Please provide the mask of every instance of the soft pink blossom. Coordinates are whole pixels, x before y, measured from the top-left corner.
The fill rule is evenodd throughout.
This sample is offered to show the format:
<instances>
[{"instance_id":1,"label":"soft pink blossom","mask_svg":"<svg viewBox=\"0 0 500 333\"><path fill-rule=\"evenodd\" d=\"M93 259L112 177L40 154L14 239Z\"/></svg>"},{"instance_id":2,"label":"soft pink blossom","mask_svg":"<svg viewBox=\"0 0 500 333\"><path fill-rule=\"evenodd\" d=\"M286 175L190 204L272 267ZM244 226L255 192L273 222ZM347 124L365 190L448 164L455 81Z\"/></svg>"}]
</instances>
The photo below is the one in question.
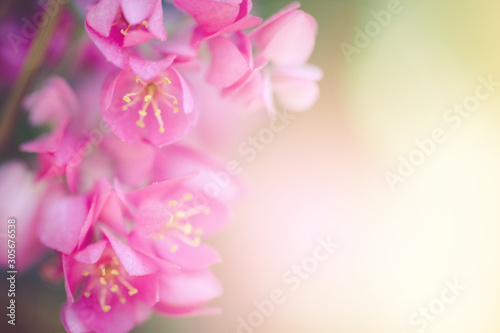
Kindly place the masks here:
<instances>
[{"instance_id":1,"label":"soft pink blossom","mask_svg":"<svg viewBox=\"0 0 500 333\"><path fill-rule=\"evenodd\" d=\"M103 117L113 132L123 140L131 144L135 144L144 140L156 146L161 147L172 143L184 137L196 124L199 110L195 103L195 98L191 88L178 71L170 67L163 70L150 79L144 79L131 71L123 71L105 87L101 104Z\"/></svg>"},{"instance_id":2,"label":"soft pink blossom","mask_svg":"<svg viewBox=\"0 0 500 333\"><path fill-rule=\"evenodd\" d=\"M134 230L129 237L129 242L138 249L178 265L183 269L194 270L205 269L220 260L218 253L210 246L202 242L202 238L216 234L227 224L228 218L227 207L220 201L207 195L187 182L191 177L175 179L154 184L126 194L126 199L134 213Z\"/></svg>"},{"instance_id":3,"label":"soft pink blossom","mask_svg":"<svg viewBox=\"0 0 500 333\"><path fill-rule=\"evenodd\" d=\"M174 0L174 4L189 14L194 18L198 25L194 33L193 40L194 44L198 44L208 39L238 31L240 31L254 27L260 23L263 19L249 15L252 8L252 0L230 0L226 1L210 0Z\"/></svg>"},{"instance_id":4,"label":"soft pink blossom","mask_svg":"<svg viewBox=\"0 0 500 333\"><path fill-rule=\"evenodd\" d=\"M4 221L2 234L3 238L0 242L2 254L0 261L0 266L4 267L8 267L8 240L14 241L15 245L14 265L16 270L23 272L29 268L42 256L46 253L45 249L36 237L36 230L37 226L40 222L40 208L43 203L43 197L47 190L47 183L37 183L33 174L23 162L13 160L0 166L0 204L0 218ZM15 224L6 223L11 218L15 219ZM15 236L15 238L9 238L9 236ZM13 225L13 227L8 227L8 225Z\"/></svg>"},{"instance_id":5,"label":"soft pink blossom","mask_svg":"<svg viewBox=\"0 0 500 333\"><path fill-rule=\"evenodd\" d=\"M235 101L247 104L250 108L264 106L270 115L276 115L275 101L291 112L305 111L314 105L319 96L319 89L317 83L322 77L322 72L318 67L307 64L314 48L317 31L317 24L313 17L299 9L300 3L293 3L267 20L260 26L251 32L248 37L244 36L218 37L209 41L209 45L212 56L211 65L208 75L208 82L223 89L223 96L230 97ZM256 49L256 54L252 55L252 46L247 46L251 43Z\"/></svg>"},{"instance_id":6,"label":"soft pink blossom","mask_svg":"<svg viewBox=\"0 0 500 333\"><path fill-rule=\"evenodd\" d=\"M100 332L126 332L149 317L151 307L159 301L159 290L157 272L162 269L155 260L134 250L107 232L105 232L105 238L95 243L90 244L83 249L70 255L63 255L63 266L65 278L65 285L68 301L62 310L63 323L69 332L95 331ZM83 291L77 294L80 286Z\"/></svg>"},{"instance_id":7,"label":"soft pink blossom","mask_svg":"<svg viewBox=\"0 0 500 333\"><path fill-rule=\"evenodd\" d=\"M143 44L154 38L165 41L167 37L167 33L163 24L163 13L161 0L148 0L139 2L131 0L102 0L94 6L87 13L85 26L88 33L91 38L107 59L117 66L123 69L130 69L130 63L131 57L137 58L137 52L133 47L137 45Z\"/></svg>"}]
</instances>

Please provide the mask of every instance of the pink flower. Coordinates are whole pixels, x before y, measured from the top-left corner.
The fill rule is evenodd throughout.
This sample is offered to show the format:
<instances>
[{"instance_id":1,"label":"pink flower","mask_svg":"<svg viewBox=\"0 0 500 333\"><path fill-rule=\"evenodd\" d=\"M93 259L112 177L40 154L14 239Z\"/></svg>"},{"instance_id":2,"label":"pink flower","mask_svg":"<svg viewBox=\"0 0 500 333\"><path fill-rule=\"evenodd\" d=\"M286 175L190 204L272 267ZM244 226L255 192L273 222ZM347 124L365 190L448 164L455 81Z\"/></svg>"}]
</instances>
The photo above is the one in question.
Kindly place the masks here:
<instances>
[{"instance_id":1,"label":"pink flower","mask_svg":"<svg viewBox=\"0 0 500 333\"><path fill-rule=\"evenodd\" d=\"M51 77L45 84L44 88L28 96L24 102L25 107L30 108L29 119L31 124L37 126L48 125L52 127L50 132L22 145L21 150L26 152L37 153L40 162L39 179L65 176L70 190L76 191L78 183L79 167L84 150L89 140L83 136L84 125L90 113L86 114L82 112L76 95L66 81L58 77Z\"/></svg>"},{"instance_id":2,"label":"pink flower","mask_svg":"<svg viewBox=\"0 0 500 333\"><path fill-rule=\"evenodd\" d=\"M238 175L242 170L231 166L231 170L227 167L228 163L220 158L185 145L177 144L173 144L158 151L153 165L151 182L160 182L185 177L188 175L197 175L192 177L187 177L184 183L197 191L199 196L212 198L222 202L232 202L240 198L245 189L244 185Z\"/></svg>"},{"instance_id":3,"label":"pink flower","mask_svg":"<svg viewBox=\"0 0 500 333\"><path fill-rule=\"evenodd\" d=\"M165 41L167 37L166 31L163 22L163 13L161 0L133 1L135 0L102 0L91 8L87 14L85 26L88 33L91 38L107 59L117 66L123 69L130 69L129 61L131 57L137 57L136 52L132 47L138 45L143 44L154 38Z\"/></svg>"},{"instance_id":4,"label":"pink flower","mask_svg":"<svg viewBox=\"0 0 500 333\"><path fill-rule=\"evenodd\" d=\"M245 34L237 32L228 37L222 36L216 37L208 41L208 45L211 53L211 61L207 81L214 86L220 88L226 88L235 84L243 78L250 76L255 69L252 54L252 46L248 37Z\"/></svg>"},{"instance_id":5,"label":"pink flower","mask_svg":"<svg viewBox=\"0 0 500 333\"><path fill-rule=\"evenodd\" d=\"M66 254L70 254L76 249L82 247L85 240L90 229L97 220L110 194L111 188L107 181L103 180L96 183L95 188L91 193L79 195L70 195L60 186L54 186L45 200L40 213L41 220L37 229L37 234L40 240L45 246ZM60 232L64 229L64 233Z\"/></svg>"},{"instance_id":6,"label":"pink flower","mask_svg":"<svg viewBox=\"0 0 500 333\"><path fill-rule=\"evenodd\" d=\"M215 298L220 296L222 292L222 288L219 282L208 269L196 271L183 271L181 274L173 276L166 276L160 277L159 292L159 302L155 305L154 309L162 314L170 316L207 315L217 314L221 312L216 308L207 308L206 304Z\"/></svg>"},{"instance_id":7,"label":"pink flower","mask_svg":"<svg viewBox=\"0 0 500 333\"><path fill-rule=\"evenodd\" d=\"M297 10L301 6L296 1L274 15L256 29L249 34L253 43L259 50L259 56L270 62L262 71L263 78L262 95L267 111L272 115L276 114L275 100L283 107L292 112L299 112L307 110L313 106L319 97L319 88L317 83L323 76L321 69L315 66L306 64L314 49L317 32L317 24L314 18L301 10Z\"/></svg>"},{"instance_id":8,"label":"pink flower","mask_svg":"<svg viewBox=\"0 0 500 333\"><path fill-rule=\"evenodd\" d=\"M140 250L178 265L183 269L192 270L204 269L220 260L218 253L210 246L202 242L202 237L208 237L217 233L228 222L228 214L226 206L217 199L211 198L195 188L188 185L189 177L160 182L126 194L126 198L134 214L135 227L128 240L132 245Z\"/></svg>"},{"instance_id":9,"label":"pink flower","mask_svg":"<svg viewBox=\"0 0 500 333\"><path fill-rule=\"evenodd\" d=\"M186 12L194 18L198 26L194 33L193 42L197 44L214 37L251 28L259 24L263 19L249 15L252 8L252 0L230 0L226 1L210 0L174 0L174 4Z\"/></svg>"},{"instance_id":10,"label":"pink flower","mask_svg":"<svg viewBox=\"0 0 500 333\"><path fill-rule=\"evenodd\" d=\"M278 66L288 67L301 65L307 62L311 55L314 49L317 31L317 24L314 18L310 15L299 9L300 3L294 2L272 16L261 25L250 33L250 37L255 46L259 48L262 55L269 61Z\"/></svg>"},{"instance_id":11,"label":"pink flower","mask_svg":"<svg viewBox=\"0 0 500 333\"><path fill-rule=\"evenodd\" d=\"M115 134L123 140L131 144L136 144L142 140L146 140L156 146L161 147L172 143L182 138L195 126L198 118L198 110L194 102L194 97L188 84L174 68L166 68L147 80L136 75L131 71L123 71L105 87L101 105L104 119Z\"/></svg>"},{"instance_id":12,"label":"pink flower","mask_svg":"<svg viewBox=\"0 0 500 333\"><path fill-rule=\"evenodd\" d=\"M104 232L105 238L73 254L63 256L63 265L68 303L63 307L61 316L66 329L70 332L86 332L90 331L105 332L126 332L149 317L151 307L155 305L159 299L158 273L167 274L175 274L174 269L169 272L161 271L161 266L154 259L134 250L114 237L108 232ZM80 295L76 294L80 286L83 290Z\"/></svg>"},{"instance_id":13,"label":"pink flower","mask_svg":"<svg viewBox=\"0 0 500 333\"><path fill-rule=\"evenodd\" d=\"M212 84L223 89L223 96L230 96L233 100L241 103L250 104L254 107L264 106L271 116L276 114L275 100L290 111L299 112L309 109L319 97L319 89L317 83L322 77L322 72L318 67L306 64L314 48L317 31L317 24L313 17L299 9L300 3L292 3L250 33L248 37L242 34L230 37L218 37L209 41L209 46L212 56L211 65L207 80ZM257 52L253 61L252 57L252 45L256 46Z\"/></svg>"},{"instance_id":14,"label":"pink flower","mask_svg":"<svg viewBox=\"0 0 500 333\"><path fill-rule=\"evenodd\" d=\"M35 231L40 220L40 208L43 202L43 197L46 192L47 184L43 183L36 183L34 179L34 175L30 172L25 164L19 161L10 161L0 166L0 196L2 199L0 202L0 218L2 218L4 231L2 231L3 239L0 241L2 254L0 261L0 266L7 267L9 263L7 253L9 239L14 240L16 245L15 250L15 262L16 270L22 272L26 270L46 252L44 248L37 238ZM7 227L7 221L11 218L15 219L14 227ZM9 238L9 235L16 235L15 239Z\"/></svg>"}]
</instances>

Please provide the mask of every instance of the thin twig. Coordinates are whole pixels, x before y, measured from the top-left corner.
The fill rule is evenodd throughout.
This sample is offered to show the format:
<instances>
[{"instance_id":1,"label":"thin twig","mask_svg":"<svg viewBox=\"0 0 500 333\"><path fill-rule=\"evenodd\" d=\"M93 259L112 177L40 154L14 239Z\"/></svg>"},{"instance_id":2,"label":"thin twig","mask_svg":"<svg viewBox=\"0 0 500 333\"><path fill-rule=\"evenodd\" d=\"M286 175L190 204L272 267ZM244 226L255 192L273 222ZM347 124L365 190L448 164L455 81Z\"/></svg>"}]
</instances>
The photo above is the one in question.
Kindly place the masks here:
<instances>
[{"instance_id":1,"label":"thin twig","mask_svg":"<svg viewBox=\"0 0 500 333\"><path fill-rule=\"evenodd\" d=\"M49 17L47 23L39 28L30 47L22 68L13 87L8 96L2 112L0 123L0 154L5 150L11 136L19 112L22 99L26 92L32 80L42 65L51 38L59 20L60 15L64 5L60 5L55 8L55 13Z\"/></svg>"}]
</instances>

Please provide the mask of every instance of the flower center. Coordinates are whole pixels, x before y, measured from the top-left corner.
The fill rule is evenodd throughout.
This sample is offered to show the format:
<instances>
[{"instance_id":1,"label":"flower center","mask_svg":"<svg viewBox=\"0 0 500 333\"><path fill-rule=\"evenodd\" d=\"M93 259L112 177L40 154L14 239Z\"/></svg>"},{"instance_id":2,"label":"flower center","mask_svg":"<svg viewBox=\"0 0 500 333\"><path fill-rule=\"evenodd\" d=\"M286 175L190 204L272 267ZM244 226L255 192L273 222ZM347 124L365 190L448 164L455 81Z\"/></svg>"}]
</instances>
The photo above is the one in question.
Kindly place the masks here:
<instances>
[{"instance_id":1,"label":"flower center","mask_svg":"<svg viewBox=\"0 0 500 333\"><path fill-rule=\"evenodd\" d=\"M143 28L147 29L149 25L148 21L146 20L145 20L138 24L134 25L130 25L126 20L122 12L123 11L119 11L117 15L117 19L112 23L112 26L121 25L121 26L125 26L125 29L122 28L120 31L126 37L129 31L132 27L136 29L137 30L142 30Z\"/></svg>"},{"instance_id":2,"label":"flower center","mask_svg":"<svg viewBox=\"0 0 500 333\"><path fill-rule=\"evenodd\" d=\"M126 299L123 292L126 292L129 296L133 296L139 291L131 285L123 276L123 269L118 260L114 255L108 262L105 261L98 265L94 266L92 270L82 272L82 275L88 278L88 281L83 293L86 298L90 297L92 290L93 292L95 288L99 294L99 301L101 308L104 312L108 312L111 308L111 306L106 304L106 301L110 292L117 295L121 303L126 303Z\"/></svg>"},{"instance_id":3,"label":"flower center","mask_svg":"<svg viewBox=\"0 0 500 333\"><path fill-rule=\"evenodd\" d=\"M147 115L147 111L150 105L152 106L155 116L159 126L159 133L165 133L164 123L160 113L163 112L159 109L157 100L159 99L172 109L174 114L179 111L177 98L173 95L165 91L165 84L169 86L172 82L166 77L151 83L146 83L137 76L136 81L140 87L137 91L125 95L123 99L127 104L122 107L123 110L126 110L133 105L134 105L142 100L143 102L141 109L138 111L139 115L139 118L135 125L141 128L145 126L144 119Z\"/></svg>"},{"instance_id":4,"label":"flower center","mask_svg":"<svg viewBox=\"0 0 500 333\"><path fill-rule=\"evenodd\" d=\"M193 200L193 195L190 193L186 193L178 200L172 200L168 202L169 209L172 214L169 220L157 233L157 238L162 239L167 235L172 236L186 244L193 247L197 247L201 242L202 229L198 228L193 228L191 224L187 221L192 217L201 214L210 214L210 208L204 205L191 205L187 208L182 208L186 203ZM175 244L171 244L170 249L172 253L176 252L179 247Z\"/></svg>"}]
</instances>

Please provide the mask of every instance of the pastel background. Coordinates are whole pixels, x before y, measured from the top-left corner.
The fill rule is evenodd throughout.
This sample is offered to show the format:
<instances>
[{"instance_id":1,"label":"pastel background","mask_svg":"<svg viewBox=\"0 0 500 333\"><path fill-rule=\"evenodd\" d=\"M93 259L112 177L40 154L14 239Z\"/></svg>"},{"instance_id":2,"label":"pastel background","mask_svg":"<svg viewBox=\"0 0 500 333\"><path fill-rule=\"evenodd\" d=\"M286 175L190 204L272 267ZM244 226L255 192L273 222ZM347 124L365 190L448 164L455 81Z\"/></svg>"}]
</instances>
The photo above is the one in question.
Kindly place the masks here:
<instances>
[{"instance_id":1,"label":"pastel background","mask_svg":"<svg viewBox=\"0 0 500 333\"><path fill-rule=\"evenodd\" d=\"M500 174L500 115L500 86L454 129L443 117L449 109L475 93L480 77L492 77L500 82L500 4L495 0L466 1L448 0L400 0L401 12L391 16L390 22L348 61L340 48L342 42L354 45L355 28L363 29L374 18L371 11L388 10L388 1L356 1L304 0L301 8L313 15L319 23L317 46L311 62L322 67L325 76L321 83L321 99L308 113L299 114L250 161L236 150L239 144L269 125L268 119L242 135L227 152L228 158L237 159L251 184L249 192L234 211L233 224L211 242L220 250L223 262L213 268L225 287L224 296L213 303L223 309L222 315L214 317L169 319L157 317L133 332L276 333L411 333L415 332L458 333L500 333ZM62 332L58 314L60 303L64 296L63 288L33 281L33 273L19 281L22 304L19 313L29 315L37 332ZM414 172L392 191L385 178L387 172L397 172L400 154L405 159L417 149L415 141L430 138L436 128L442 128L446 137ZM294 291L284 277L294 264L300 264L312 256L321 239L329 238L340 246L325 261L320 263ZM257 325L251 325L248 317L260 318L254 302L268 300L273 290L282 290L285 300ZM290 1L254 1L255 9L267 17ZM444 289L454 281L467 288L459 292L449 304L441 301ZM411 318L418 321L420 310L432 306L440 311L425 323L411 324Z\"/></svg>"}]
</instances>

